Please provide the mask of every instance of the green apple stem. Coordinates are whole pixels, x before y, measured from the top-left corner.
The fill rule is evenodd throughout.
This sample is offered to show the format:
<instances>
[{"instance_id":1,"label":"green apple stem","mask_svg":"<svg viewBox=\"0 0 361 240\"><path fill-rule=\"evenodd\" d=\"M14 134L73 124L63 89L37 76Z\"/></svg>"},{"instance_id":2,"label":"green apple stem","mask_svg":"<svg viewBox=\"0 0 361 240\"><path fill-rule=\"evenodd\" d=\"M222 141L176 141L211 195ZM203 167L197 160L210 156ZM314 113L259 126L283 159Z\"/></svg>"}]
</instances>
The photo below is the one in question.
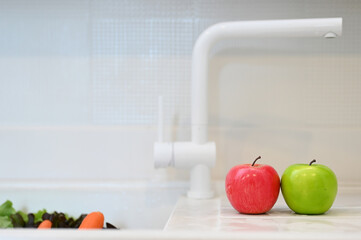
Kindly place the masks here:
<instances>
[{"instance_id":1,"label":"green apple stem","mask_svg":"<svg viewBox=\"0 0 361 240\"><path fill-rule=\"evenodd\" d=\"M254 160L254 161L251 166L255 166L254 165L256 162L258 160L262 157L260 156L258 157Z\"/></svg>"},{"instance_id":2,"label":"green apple stem","mask_svg":"<svg viewBox=\"0 0 361 240\"><path fill-rule=\"evenodd\" d=\"M310 166L315 162L317 161L314 159L309 163L309 167Z\"/></svg>"}]
</instances>

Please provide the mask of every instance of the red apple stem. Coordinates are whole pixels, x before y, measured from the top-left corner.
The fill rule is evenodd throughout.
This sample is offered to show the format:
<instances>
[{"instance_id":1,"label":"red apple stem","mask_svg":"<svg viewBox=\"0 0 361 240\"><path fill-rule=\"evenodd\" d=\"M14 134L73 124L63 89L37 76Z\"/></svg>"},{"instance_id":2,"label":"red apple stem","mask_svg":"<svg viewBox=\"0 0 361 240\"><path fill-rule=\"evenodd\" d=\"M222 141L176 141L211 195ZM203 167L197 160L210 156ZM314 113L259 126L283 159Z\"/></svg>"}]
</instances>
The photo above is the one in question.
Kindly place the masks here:
<instances>
[{"instance_id":1,"label":"red apple stem","mask_svg":"<svg viewBox=\"0 0 361 240\"><path fill-rule=\"evenodd\" d=\"M260 156L258 157L254 160L254 161L251 166L255 166L254 165L256 162L258 160L262 157Z\"/></svg>"},{"instance_id":2,"label":"red apple stem","mask_svg":"<svg viewBox=\"0 0 361 240\"><path fill-rule=\"evenodd\" d=\"M317 161L314 159L309 163L309 167L310 166L315 162Z\"/></svg>"}]
</instances>

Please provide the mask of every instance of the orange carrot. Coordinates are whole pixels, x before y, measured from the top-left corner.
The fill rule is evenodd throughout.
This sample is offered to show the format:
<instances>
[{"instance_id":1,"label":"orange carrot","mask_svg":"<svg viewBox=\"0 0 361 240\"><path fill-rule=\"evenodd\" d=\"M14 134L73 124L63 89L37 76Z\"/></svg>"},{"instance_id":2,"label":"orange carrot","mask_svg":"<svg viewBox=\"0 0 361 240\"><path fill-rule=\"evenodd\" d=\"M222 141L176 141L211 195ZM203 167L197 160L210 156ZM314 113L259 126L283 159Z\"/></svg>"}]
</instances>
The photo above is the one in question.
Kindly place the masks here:
<instances>
[{"instance_id":1,"label":"orange carrot","mask_svg":"<svg viewBox=\"0 0 361 240\"><path fill-rule=\"evenodd\" d=\"M52 222L49 220L45 220L43 221L42 221L40 225L39 224L38 229L48 229L52 227Z\"/></svg>"},{"instance_id":2,"label":"orange carrot","mask_svg":"<svg viewBox=\"0 0 361 240\"><path fill-rule=\"evenodd\" d=\"M100 212L92 212L86 216L79 227L79 229L99 229L103 228L104 222L104 215Z\"/></svg>"}]
</instances>

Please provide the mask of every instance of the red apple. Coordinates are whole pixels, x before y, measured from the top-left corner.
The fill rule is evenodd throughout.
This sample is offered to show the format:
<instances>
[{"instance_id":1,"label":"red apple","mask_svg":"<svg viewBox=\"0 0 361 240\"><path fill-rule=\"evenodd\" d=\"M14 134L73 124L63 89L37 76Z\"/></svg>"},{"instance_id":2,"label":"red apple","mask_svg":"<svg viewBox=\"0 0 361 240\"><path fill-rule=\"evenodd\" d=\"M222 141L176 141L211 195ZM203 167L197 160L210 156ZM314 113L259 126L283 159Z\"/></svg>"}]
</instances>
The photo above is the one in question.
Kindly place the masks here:
<instances>
[{"instance_id":1,"label":"red apple","mask_svg":"<svg viewBox=\"0 0 361 240\"><path fill-rule=\"evenodd\" d=\"M246 214L259 214L267 212L273 207L277 200L280 189L280 180L279 176L274 168L268 165L256 164L254 163L262 157L259 157L254 160L253 164L246 164L234 166L227 174L225 187L226 189L227 196L231 204L238 212Z\"/></svg>"}]
</instances>

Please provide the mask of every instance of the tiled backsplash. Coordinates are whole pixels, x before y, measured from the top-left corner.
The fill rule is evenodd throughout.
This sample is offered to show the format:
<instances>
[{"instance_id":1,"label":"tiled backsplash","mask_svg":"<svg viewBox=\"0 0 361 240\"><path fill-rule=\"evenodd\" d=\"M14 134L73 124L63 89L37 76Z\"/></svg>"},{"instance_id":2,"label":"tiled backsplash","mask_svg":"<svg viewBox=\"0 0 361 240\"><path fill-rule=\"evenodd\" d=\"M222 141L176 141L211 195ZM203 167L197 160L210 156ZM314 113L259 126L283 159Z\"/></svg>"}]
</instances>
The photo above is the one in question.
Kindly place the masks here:
<instances>
[{"instance_id":1,"label":"tiled backsplash","mask_svg":"<svg viewBox=\"0 0 361 240\"><path fill-rule=\"evenodd\" d=\"M280 174L287 165L297 162L307 162L313 157L335 169L341 181L361 181L357 170L361 165L358 160L361 151L357 144L361 142L361 51L359 26L361 7L361 1L282 0L270 1L163 0L155 1L140 0L132 1L121 0L93 1L0 0L0 134L0 159L9 168L25 166L16 173L3 173L0 178L43 178L148 179L153 177L152 156L152 143L156 138L157 96L163 95L167 140L188 140L190 136L190 79L192 47L199 34L210 25L221 21L326 17L344 17L343 36L335 40L313 39L251 39L225 42L214 48L210 64L209 92L210 96L210 137L217 142L218 158L213 177L222 178L231 165L251 160L262 153L264 161L276 166ZM34 176L29 169L40 169L46 174ZM103 167L100 172L97 167L100 161ZM88 171L82 171L85 163ZM352 170L344 166L353 165ZM172 172L174 178L181 178Z\"/></svg>"}]
</instances>

